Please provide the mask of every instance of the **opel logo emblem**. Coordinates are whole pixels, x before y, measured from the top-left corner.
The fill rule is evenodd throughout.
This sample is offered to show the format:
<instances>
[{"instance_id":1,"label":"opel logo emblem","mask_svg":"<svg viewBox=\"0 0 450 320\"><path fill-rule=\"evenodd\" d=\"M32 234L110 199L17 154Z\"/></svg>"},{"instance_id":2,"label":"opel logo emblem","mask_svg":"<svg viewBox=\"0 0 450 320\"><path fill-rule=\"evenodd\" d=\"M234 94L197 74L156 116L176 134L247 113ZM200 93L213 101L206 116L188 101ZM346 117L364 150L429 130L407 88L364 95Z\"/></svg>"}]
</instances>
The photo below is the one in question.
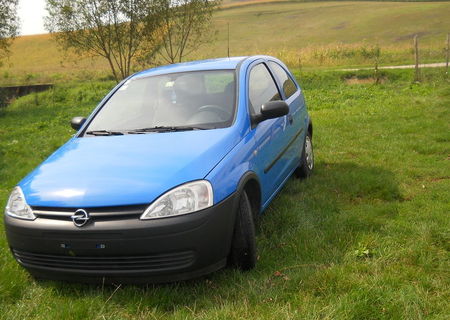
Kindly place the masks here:
<instances>
[{"instance_id":1,"label":"opel logo emblem","mask_svg":"<svg viewBox=\"0 0 450 320\"><path fill-rule=\"evenodd\" d=\"M78 209L71 217L72 220L75 226L80 227L84 226L89 220L90 218L88 212L83 209Z\"/></svg>"}]
</instances>

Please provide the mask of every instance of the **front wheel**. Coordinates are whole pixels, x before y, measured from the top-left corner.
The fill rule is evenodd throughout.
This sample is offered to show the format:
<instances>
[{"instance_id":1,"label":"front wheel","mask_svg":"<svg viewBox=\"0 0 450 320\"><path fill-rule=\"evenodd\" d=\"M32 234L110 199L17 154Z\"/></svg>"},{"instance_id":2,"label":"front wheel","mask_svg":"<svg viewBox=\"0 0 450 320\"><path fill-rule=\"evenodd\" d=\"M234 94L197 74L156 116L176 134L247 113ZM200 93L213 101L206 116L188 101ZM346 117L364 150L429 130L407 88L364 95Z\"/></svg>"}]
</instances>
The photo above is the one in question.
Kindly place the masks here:
<instances>
[{"instance_id":1,"label":"front wheel","mask_svg":"<svg viewBox=\"0 0 450 320\"><path fill-rule=\"evenodd\" d=\"M256 261L256 250L255 229L250 202L246 192L244 190L240 196L239 205L236 214L236 218L231 249L229 257L230 264L242 270L249 270L255 267Z\"/></svg>"},{"instance_id":2,"label":"front wheel","mask_svg":"<svg viewBox=\"0 0 450 320\"><path fill-rule=\"evenodd\" d=\"M298 178L307 178L312 174L314 167L314 156L312 140L311 134L308 132L306 136L305 141L303 146L303 150L301 158L300 164L296 170L295 172Z\"/></svg>"}]
</instances>

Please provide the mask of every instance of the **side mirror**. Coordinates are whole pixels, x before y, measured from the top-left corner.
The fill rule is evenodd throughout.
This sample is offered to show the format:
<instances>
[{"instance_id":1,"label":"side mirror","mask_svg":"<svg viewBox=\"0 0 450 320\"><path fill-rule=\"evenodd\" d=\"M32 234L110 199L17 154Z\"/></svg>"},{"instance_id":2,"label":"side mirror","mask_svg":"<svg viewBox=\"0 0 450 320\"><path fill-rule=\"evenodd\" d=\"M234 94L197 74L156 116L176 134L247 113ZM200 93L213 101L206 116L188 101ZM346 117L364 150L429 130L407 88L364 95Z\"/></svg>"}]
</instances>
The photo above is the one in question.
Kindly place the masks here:
<instances>
[{"instance_id":1,"label":"side mirror","mask_svg":"<svg viewBox=\"0 0 450 320\"><path fill-rule=\"evenodd\" d=\"M86 118L82 117L78 116L80 117L75 117L71 119L71 126L74 130L78 131L84 123L86 120Z\"/></svg>"},{"instance_id":2,"label":"side mirror","mask_svg":"<svg viewBox=\"0 0 450 320\"><path fill-rule=\"evenodd\" d=\"M289 112L289 107L285 101L278 100L280 101L271 101L266 103L261 106L261 111L260 115L256 115L252 117L252 122L253 124L257 124L260 122L270 119L281 117L288 114Z\"/></svg>"}]
</instances>

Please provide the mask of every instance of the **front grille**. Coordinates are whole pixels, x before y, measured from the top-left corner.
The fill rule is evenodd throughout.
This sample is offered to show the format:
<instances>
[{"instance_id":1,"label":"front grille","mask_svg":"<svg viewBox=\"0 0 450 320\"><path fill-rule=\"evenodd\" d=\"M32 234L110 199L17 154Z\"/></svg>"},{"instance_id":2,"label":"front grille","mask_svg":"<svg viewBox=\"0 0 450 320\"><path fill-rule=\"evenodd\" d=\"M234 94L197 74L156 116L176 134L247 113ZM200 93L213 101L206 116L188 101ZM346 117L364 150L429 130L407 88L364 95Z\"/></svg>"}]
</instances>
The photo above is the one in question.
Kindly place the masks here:
<instances>
[{"instance_id":1,"label":"front grille","mask_svg":"<svg viewBox=\"0 0 450 320\"><path fill-rule=\"evenodd\" d=\"M99 207L89 208L80 208L85 210L89 213L90 217L96 220L107 220L114 219L127 218L140 217L145 210L149 205L132 205L130 206ZM71 221L71 217L79 208L71 208L49 207L43 207L33 206L32 209L34 214L39 218L53 219L60 220L64 220Z\"/></svg>"},{"instance_id":2,"label":"front grille","mask_svg":"<svg viewBox=\"0 0 450 320\"><path fill-rule=\"evenodd\" d=\"M36 253L31 253L13 249L13 253L17 260L25 266L34 267L40 267L71 270L90 271L102 272L103 271L157 271L170 270L182 268L192 265L195 259L195 253L192 251L186 251L173 253L136 256L102 257L95 256L71 256L55 255Z\"/></svg>"}]
</instances>

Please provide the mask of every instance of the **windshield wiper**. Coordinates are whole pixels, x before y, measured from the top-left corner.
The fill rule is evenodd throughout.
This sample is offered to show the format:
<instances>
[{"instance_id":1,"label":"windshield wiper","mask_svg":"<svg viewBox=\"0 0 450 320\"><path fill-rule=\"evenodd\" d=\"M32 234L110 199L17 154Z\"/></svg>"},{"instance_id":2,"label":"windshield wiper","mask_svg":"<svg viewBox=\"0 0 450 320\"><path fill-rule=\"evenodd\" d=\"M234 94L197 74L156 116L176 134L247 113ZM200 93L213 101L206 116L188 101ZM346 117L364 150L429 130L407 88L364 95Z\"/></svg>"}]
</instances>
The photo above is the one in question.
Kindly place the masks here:
<instances>
[{"instance_id":1,"label":"windshield wiper","mask_svg":"<svg viewBox=\"0 0 450 320\"><path fill-rule=\"evenodd\" d=\"M100 130L99 130L94 130L90 131L88 131L85 133L89 135L102 136L121 135L124 135L124 133L119 131Z\"/></svg>"},{"instance_id":2,"label":"windshield wiper","mask_svg":"<svg viewBox=\"0 0 450 320\"><path fill-rule=\"evenodd\" d=\"M135 133L139 133L158 132L174 132L179 131L200 130L206 130L210 128L192 126L156 126L154 127L142 128L130 130L126 131L131 134Z\"/></svg>"}]
</instances>

